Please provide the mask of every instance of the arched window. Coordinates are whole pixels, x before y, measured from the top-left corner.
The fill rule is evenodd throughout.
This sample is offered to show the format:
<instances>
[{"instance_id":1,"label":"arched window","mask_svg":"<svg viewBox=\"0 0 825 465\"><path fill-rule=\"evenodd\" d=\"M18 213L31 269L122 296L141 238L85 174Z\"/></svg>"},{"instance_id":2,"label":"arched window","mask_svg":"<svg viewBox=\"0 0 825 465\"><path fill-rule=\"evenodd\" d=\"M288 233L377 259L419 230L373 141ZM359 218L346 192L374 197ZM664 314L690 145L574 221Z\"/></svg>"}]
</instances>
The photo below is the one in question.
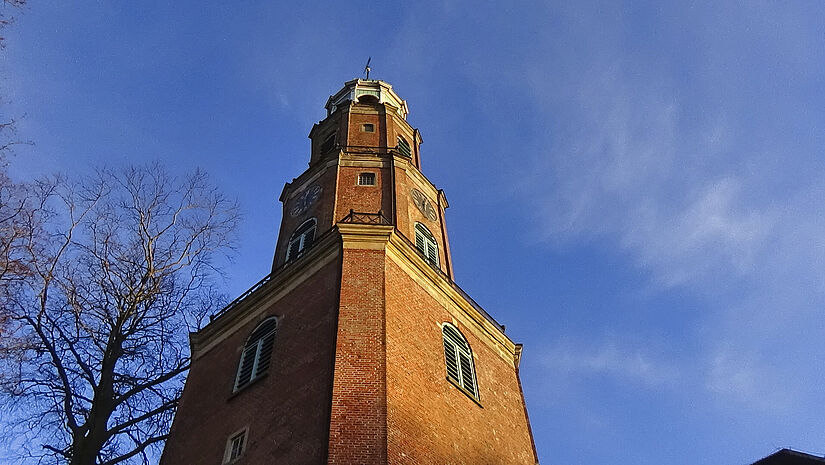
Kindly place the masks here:
<instances>
[{"instance_id":1,"label":"arched window","mask_svg":"<svg viewBox=\"0 0 825 465\"><path fill-rule=\"evenodd\" d=\"M313 243L316 230L316 220L311 218L300 225L293 234L289 241L286 256L286 261L295 258Z\"/></svg>"},{"instance_id":2,"label":"arched window","mask_svg":"<svg viewBox=\"0 0 825 465\"><path fill-rule=\"evenodd\" d=\"M456 328L450 324L445 323L442 330L443 336L443 341L447 374L447 378L451 380L474 398L478 399L478 392L475 375L473 357L469 345L466 340Z\"/></svg>"},{"instance_id":3,"label":"arched window","mask_svg":"<svg viewBox=\"0 0 825 465\"><path fill-rule=\"evenodd\" d=\"M411 157L411 149L409 144L403 137L399 136L397 140L397 149L400 154L407 157Z\"/></svg>"},{"instance_id":4,"label":"arched window","mask_svg":"<svg viewBox=\"0 0 825 465\"><path fill-rule=\"evenodd\" d=\"M267 372L272 357L272 353L277 325L277 318L271 317L257 326L250 336L243 350L238 370L235 386L236 391L247 385Z\"/></svg>"},{"instance_id":5,"label":"arched window","mask_svg":"<svg viewBox=\"0 0 825 465\"><path fill-rule=\"evenodd\" d=\"M380 103L378 96L375 95L363 94L357 98L357 102L360 104L376 105Z\"/></svg>"},{"instance_id":6,"label":"arched window","mask_svg":"<svg viewBox=\"0 0 825 465\"><path fill-rule=\"evenodd\" d=\"M415 243L416 247L424 256L429 262L435 266L439 266L439 261L437 243L433 235L426 226L420 223L416 223L415 228Z\"/></svg>"}]
</instances>

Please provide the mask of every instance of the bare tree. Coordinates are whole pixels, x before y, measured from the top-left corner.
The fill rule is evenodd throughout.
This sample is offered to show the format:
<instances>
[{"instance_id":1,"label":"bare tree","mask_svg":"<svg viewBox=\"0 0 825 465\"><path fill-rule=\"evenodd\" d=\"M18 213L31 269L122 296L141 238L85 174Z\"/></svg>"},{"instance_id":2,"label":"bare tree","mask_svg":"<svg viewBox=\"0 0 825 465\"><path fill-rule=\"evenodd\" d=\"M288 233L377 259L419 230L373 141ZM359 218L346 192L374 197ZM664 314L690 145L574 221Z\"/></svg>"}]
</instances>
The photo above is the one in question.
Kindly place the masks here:
<instances>
[{"instance_id":1,"label":"bare tree","mask_svg":"<svg viewBox=\"0 0 825 465\"><path fill-rule=\"evenodd\" d=\"M20 243L17 239L25 234L22 229L25 225L23 219L24 214L27 209L27 198L22 185L12 182L7 173L7 155L11 153L14 146L24 143L31 144L31 142L20 140L17 136L16 120L2 115L0 119L0 283L4 283L3 289L8 288L9 284L15 280L21 271L11 259L14 255L14 248ZM0 7L0 52L5 48L5 29L14 22L14 17L8 13L13 10L22 8L27 0L4 0ZM4 336L8 321L3 299L0 303L0 339ZM0 94L0 103L4 100Z\"/></svg>"},{"instance_id":2,"label":"bare tree","mask_svg":"<svg viewBox=\"0 0 825 465\"><path fill-rule=\"evenodd\" d=\"M10 118L5 114L0 117L0 169L5 168L5 156L10 153L15 145L24 144L32 145L32 141L22 140L17 137L17 122L14 118ZM4 50L6 46L5 33L6 29L15 22L15 17L11 13L15 11L21 11L26 4L27 0L3 0L0 6L0 51ZM0 94L0 103L4 100Z\"/></svg>"},{"instance_id":3,"label":"bare tree","mask_svg":"<svg viewBox=\"0 0 825 465\"><path fill-rule=\"evenodd\" d=\"M27 0L3 0L2 5L0 5L0 49L5 48L5 37L3 30L5 29L14 22L14 16L10 15L8 8L21 9L26 4Z\"/></svg>"},{"instance_id":4,"label":"bare tree","mask_svg":"<svg viewBox=\"0 0 825 465\"><path fill-rule=\"evenodd\" d=\"M27 215L32 209L25 186L13 182L7 174L4 165L0 165L0 340L8 335L9 315L9 294L12 289L17 289L22 283L23 278L27 275L27 271L18 258L23 250L23 240L29 236ZM2 154L0 154L0 163L2 163ZM4 375L0 373L0 380Z\"/></svg>"},{"instance_id":5,"label":"bare tree","mask_svg":"<svg viewBox=\"0 0 825 465\"><path fill-rule=\"evenodd\" d=\"M32 144L32 141L23 141L16 138L16 119L5 116L0 116L0 168L5 168L5 155L10 152L13 146L19 144ZM5 32L10 25L14 23L15 19L10 13L15 10L20 11L25 5L28 0L3 0L0 6L0 51L4 50L6 46L6 41Z\"/></svg>"},{"instance_id":6,"label":"bare tree","mask_svg":"<svg viewBox=\"0 0 825 465\"><path fill-rule=\"evenodd\" d=\"M211 284L214 254L230 250L238 219L237 206L212 187L203 173L197 172L184 179L171 178L157 165L117 172L103 171L79 184L57 177L27 186L18 222L23 224L10 246L6 259L7 279L0 283L11 330L1 341L5 356L0 362L3 392L16 408L14 416L29 433L25 455L41 462L83 465L149 462L150 451L157 450L167 436L189 365L188 332L199 327L203 318L218 302Z\"/></svg>"}]
</instances>

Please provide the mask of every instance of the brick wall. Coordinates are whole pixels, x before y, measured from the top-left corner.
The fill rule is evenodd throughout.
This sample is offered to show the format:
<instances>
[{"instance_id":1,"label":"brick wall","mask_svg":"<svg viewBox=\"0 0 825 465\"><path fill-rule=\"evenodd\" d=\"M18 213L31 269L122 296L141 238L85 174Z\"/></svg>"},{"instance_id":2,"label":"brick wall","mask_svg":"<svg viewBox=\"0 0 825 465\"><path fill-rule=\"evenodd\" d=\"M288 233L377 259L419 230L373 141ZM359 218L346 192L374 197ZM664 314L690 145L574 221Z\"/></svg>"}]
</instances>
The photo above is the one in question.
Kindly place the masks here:
<instances>
[{"instance_id":1,"label":"brick wall","mask_svg":"<svg viewBox=\"0 0 825 465\"><path fill-rule=\"evenodd\" d=\"M316 237L329 230L340 218L334 218L333 207L335 203L337 178L337 166L328 167L315 181L306 184L306 188L316 184L322 188L320 196L310 207L307 211L295 217L291 216L290 211L294 203L294 198L287 199L283 213L277 241L275 259L275 267L279 266L284 263L288 243L294 231L305 221L310 218L315 218L317 222ZM295 185L295 188L304 187Z\"/></svg>"},{"instance_id":2,"label":"brick wall","mask_svg":"<svg viewBox=\"0 0 825 465\"><path fill-rule=\"evenodd\" d=\"M340 262L330 263L276 303L254 311L256 316L194 362L162 464L220 464L229 435L247 426L249 430L248 450L237 464L261 464L265 463L367 465L391 464L446 465L536 464L517 376L512 360L507 360L478 337L468 318L456 318L415 279L379 250L344 248ZM281 317L269 375L233 395L232 388L243 344L258 322L271 315ZM479 404L447 380L440 324L451 321L462 332L472 348L480 398Z\"/></svg>"},{"instance_id":3,"label":"brick wall","mask_svg":"<svg viewBox=\"0 0 825 465\"><path fill-rule=\"evenodd\" d=\"M221 464L228 435L247 427L249 431L247 451L236 464L304 464L377 465L383 464L454 465L536 464L517 374L514 365L480 339L469 318L454 319L449 310L427 293L419 282L396 265L374 239L344 245L339 259L329 264L274 304L258 305L249 311L256 317L237 329L226 328L214 337L227 337L194 362L161 464ZM332 167L316 153L320 140L313 140L313 166L297 180L294 189L305 185L304 179L322 173L315 182L324 188L321 196L306 213L293 218L289 213L293 201L287 198L279 236L275 264L283 264L287 243L294 230L309 217L317 217L320 236L351 210L362 212L382 212L390 219L395 206L396 228L413 242L415 222L425 223L438 241L441 269L449 273L449 250L438 193L412 166L375 155L345 154ZM380 106L355 105L314 127L312 134L322 139L336 126L339 144L393 147L399 134L404 136L418 154L413 128ZM281 317L269 374L233 395L232 390L243 345L256 324L272 314ZM440 324L451 321L465 335L473 351L480 399L478 403L447 380ZM427 219L410 200L411 188L420 189L440 212L436 220ZM357 186L357 175L362 172L376 173L376 187ZM375 133L361 131L366 122L374 125Z\"/></svg>"},{"instance_id":4,"label":"brick wall","mask_svg":"<svg viewBox=\"0 0 825 465\"><path fill-rule=\"evenodd\" d=\"M384 322L384 251L344 249L334 377L331 415L329 429L329 464L352 465L371 465L386 464L386 404Z\"/></svg>"},{"instance_id":5,"label":"brick wall","mask_svg":"<svg viewBox=\"0 0 825 465\"><path fill-rule=\"evenodd\" d=\"M339 220L348 214L351 209L357 212L375 213L380 210L385 217L392 218L392 193L391 172L389 168L384 168L382 163L377 159L371 163L363 163L364 166L340 166L338 174L337 210L336 215ZM358 185L358 175L365 172L374 173L376 185L372 186L366 186Z\"/></svg>"},{"instance_id":6,"label":"brick wall","mask_svg":"<svg viewBox=\"0 0 825 465\"><path fill-rule=\"evenodd\" d=\"M456 464L479 465L536 463L515 368L475 336L470 329L459 321L454 322L447 310L427 293L405 272L392 262L388 262L386 274L386 305L388 464ZM447 380L440 323L453 321L468 341L473 352L481 406Z\"/></svg>"},{"instance_id":7,"label":"brick wall","mask_svg":"<svg viewBox=\"0 0 825 465\"><path fill-rule=\"evenodd\" d=\"M285 297L268 307L255 309L256 316L194 362L189 374L182 401L161 461L162 465L201 464L221 465L227 439L231 433L249 427L247 451L237 464L287 463L292 464L322 464L326 454L338 294L339 266L337 259L319 271ZM273 314L280 317L269 374L236 393L232 392L243 345L257 323Z\"/></svg>"},{"instance_id":8,"label":"brick wall","mask_svg":"<svg viewBox=\"0 0 825 465\"><path fill-rule=\"evenodd\" d=\"M353 146L360 146L383 147L387 146L386 128L387 120L383 107L367 105L356 105L352 107L349 116L349 126L346 141L346 145ZM365 124L373 124L374 132L365 132L363 126Z\"/></svg>"},{"instance_id":9,"label":"brick wall","mask_svg":"<svg viewBox=\"0 0 825 465\"><path fill-rule=\"evenodd\" d=\"M415 241L415 223L419 222L426 226L434 236L438 244L439 259L440 267L444 272L449 274L448 266L450 258L448 255L449 251L449 244L444 240L446 231L442 232L442 226L444 222L444 211L439 212L438 193L431 187L416 180L400 167L395 168L397 200L397 228L411 241ZM414 187L425 194L436 210L436 220L432 220L424 215L416 206L412 199L411 192Z\"/></svg>"}]
</instances>

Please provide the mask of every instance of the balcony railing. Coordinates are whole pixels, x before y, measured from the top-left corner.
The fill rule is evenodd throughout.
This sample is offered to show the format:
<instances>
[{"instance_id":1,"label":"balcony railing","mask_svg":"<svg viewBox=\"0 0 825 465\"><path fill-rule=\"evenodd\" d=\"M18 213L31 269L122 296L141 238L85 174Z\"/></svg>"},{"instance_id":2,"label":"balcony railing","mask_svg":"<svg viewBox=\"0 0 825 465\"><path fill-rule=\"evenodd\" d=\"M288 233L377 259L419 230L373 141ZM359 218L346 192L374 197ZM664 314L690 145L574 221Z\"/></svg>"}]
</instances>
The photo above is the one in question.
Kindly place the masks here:
<instances>
[{"instance_id":1,"label":"balcony railing","mask_svg":"<svg viewBox=\"0 0 825 465\"><path fill-rule=\"evenodd\" d=\"M274 269L267 275L231 302L218 311L213 313L209 317L210 323L219 317L227 313L247 297L262 287L286 269L293 265L299 257L303 256L317 244L322 241L328 236L334 233L334 228L330 228L318 237L314 239L312 243L302 250L294 257Z\"/></svg>"},{"instance_id":2,"label":"balcony railing","mask_svg":"<svg viewBox=\"0 0 825 465\"><path fill-rule=\"evenodd\" d=\"M355 154L365 154L378 155L395 154L400 155L406 158L412 158L411 149L400 145L396 146L374 146L352 145L346 145L336 144L330 147L323 147L318 151L322 156L326 156L333 152L338 152L342 151Z\"/></svg>"},{"instance_id":3,"label":"balcony railing","mask_svg":"<svg viewBox=\"0 0 825 465\"><path fill-rule=\"evenodd\" d=\"M484 317L492 324L503 332L505 328L490 315L443 271L438 266L427 261L427 257L416 247L414 243L397 229L396 232L408 246L414 250L426 261L431 264L431 268L440 276ZM243 300L256 291L293 264L297 260L290 260L274 270L245 292L223 308L209 317L210 323L219 317L227 313ZM391 221L380 212L374 213L367 213L351 211L340 222L345 223L358 224L391 225ZM305 251L310 249L328 235L333 234L336 228L330 228L313 242Z\"/></svg>"},{"instance_id":4,"label":"balcony railing","mask_svg":"<svg viewBox=\"0 0 825 465\"><path fill-rule=\"evenodd\" d=\"M392 225L391 220L384 216L380 210L376 213L356 212L351 209L349 213L339 221L342 223L360 224L383 225Z\"/></svg>"}]
</instances>

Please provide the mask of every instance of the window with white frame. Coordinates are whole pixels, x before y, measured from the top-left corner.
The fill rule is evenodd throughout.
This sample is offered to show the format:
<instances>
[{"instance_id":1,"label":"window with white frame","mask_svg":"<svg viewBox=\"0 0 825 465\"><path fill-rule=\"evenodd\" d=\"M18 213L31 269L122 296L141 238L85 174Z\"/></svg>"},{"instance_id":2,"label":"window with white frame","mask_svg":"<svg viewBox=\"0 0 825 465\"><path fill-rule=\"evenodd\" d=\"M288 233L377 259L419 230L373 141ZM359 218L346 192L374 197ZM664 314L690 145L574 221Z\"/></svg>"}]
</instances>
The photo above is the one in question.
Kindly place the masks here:
<instances>
[{"instance_id":1,"label":"window with white frame","mask_svg":"<svg viewBox=\"0 0 825 465\"><path fill-rule=\"evenodd\" d=\"M420 223L416 223L415 228L415 243L416 247L433 266L439 266L438 247L435 238L427 227Z\"/></svg>"},{"instance_id":2,"label":"window with white frame","mask_svg":"<svg viewBox=\"0 0 825 465\"><path fill-rule=\"evenodd\" d=\"M277 320L274 316L265 320L257 326L250 336L245 345L242 353L235 384L235 391L244 387L260 377L267 372L272 358L272 354L277 326Z\"/></svg>"},{"instance_id":3,"label":"window with white frame","mask_svg":"<svg viewBox=\"0 0 825 465\"><path fill-rule=\"evenodd\" d=\"M375 173L369 172L363 172L358 175L358 185L367 186L374 186L376 183L376 177Z\"/></svg>"},{"instance_id":4,"label":"window with white frame","mask_svg":"<svg viewBox=\"0 0 825 465\"><path fill-rule=\"evenodd\" d=\"M223 463L232 463L242 456L245 450L247 441L247 430L245 429L230 436L227 442Z\"/></svg>"},{"instance_id":5,"label":"window with white frame","mask_svg":"<svg viewBox=\"0 0 825 465\"><path fill-rule=\"evenodd\" d=\"M479 397L475 374L473 356L469 345L461 333L451 324L445 323L442 329L443 341L447 374L447 378L478 401Z\"/></svg>"},{"instance_id":6,"label":"window with white frame","mask_svg":"<svg viewBox=\"0 0 825 465\"><path fill-rule=\"evenodd\" d=\"M311 218L300 225L293 234L289 240L286 255L286 261L297 257L314 242L316 227L316 220Z\"/></svg>"}]
</instances>

